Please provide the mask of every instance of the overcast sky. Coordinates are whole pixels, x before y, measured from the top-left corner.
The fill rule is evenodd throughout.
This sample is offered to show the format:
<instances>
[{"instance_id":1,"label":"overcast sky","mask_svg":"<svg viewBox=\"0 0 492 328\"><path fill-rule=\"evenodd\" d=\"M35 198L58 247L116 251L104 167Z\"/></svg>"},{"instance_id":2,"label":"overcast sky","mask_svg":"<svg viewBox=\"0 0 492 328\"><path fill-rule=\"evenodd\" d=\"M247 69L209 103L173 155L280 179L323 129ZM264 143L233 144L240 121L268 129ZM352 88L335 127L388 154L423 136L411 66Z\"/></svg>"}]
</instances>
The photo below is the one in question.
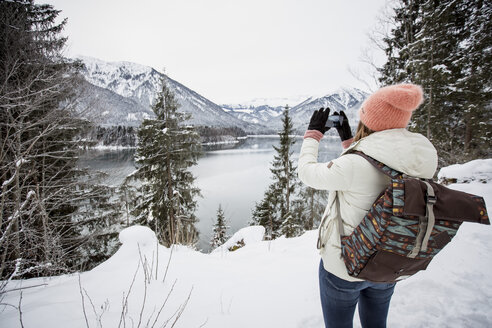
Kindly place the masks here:
<instances>
[{"instance_id":1,"label":"overcast sky","mask_svg":"<svg viewBox=\"0 0 492 328\"><path fill-rule=\"evenodd\" d=\"M375 26L378 14L383 10L386 0L170 0L153 1L149 0L37 0L37 3L48 3L62 11L60 17L69 19L64 33L69 37L67 56L81 55L90 56L109 61L130 61L151 66L166 73L172 78L218 104L236 103L257 98L295 97L301 95L315 95L326 94L342 86L353 86L366 89L347 69L366 70L360 59L364 48L369 45L368 34Z\"/></svg>"}]
</instances>

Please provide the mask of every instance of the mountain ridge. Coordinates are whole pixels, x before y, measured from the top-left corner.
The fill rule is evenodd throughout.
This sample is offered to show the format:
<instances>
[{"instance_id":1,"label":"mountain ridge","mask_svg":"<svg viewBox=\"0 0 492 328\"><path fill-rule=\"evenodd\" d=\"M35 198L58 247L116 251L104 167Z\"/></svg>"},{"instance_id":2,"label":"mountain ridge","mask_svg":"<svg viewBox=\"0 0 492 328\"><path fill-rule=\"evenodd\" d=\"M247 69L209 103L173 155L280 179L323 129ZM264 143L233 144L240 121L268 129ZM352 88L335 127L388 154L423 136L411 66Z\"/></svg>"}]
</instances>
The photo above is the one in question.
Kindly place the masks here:
<instances>
[{"instance_id":1,"label":"mountain ridge","mask_svg":"<svg viewBox=\"0 0 492 328\"><path fill-rule=\"evenodd\" d=\"M283 111L288 102L298 103L289 109L295 132L302 134L308 123L313 111L323 107L329 107L334 111L344 110L353 126L358 120L357 109L368 94L361 90L354 88L343 87L324 96L310 96L303 99L300 96L268 99L264 98L256 98L242 104L218 105L173 79L151 67L127 61L109 62L88 56L78 56L84 65L81 72L85 80L81 93L83 97L78 100L80 108L91 108L91 118L97 117L96 123L103 126L119 125L138 126L143 119L155 117L151 107L163 78L175 94L180 107L179 111L191 113L192 117L189 123L195 125L221 128L228 127L238 127L250 134L273 133L280 130L282 126L281 119ZM284 102L287 101L285 105L277 105Z\"/></svg>"},{"instance_id":2,"label":"mountain ridge","mask_svg":"<svg viewBox=\"0 0 492 328\"><path fill-rule=\"evenodd\" d=\"M130 114L129 118L136 118L132 120L122 120L115 100L112 107L107 104L102 106L108 114L102 124L107 125L139 125L144 114L149 114L147 110L143 111L142 108L149 109L151 118L154 116L151 107L157 92L160 88L162 79L166 81L169 87L175 94L180 107L180 111L193 114L188 123L200 126L225 127L239 127L250 133L256 133L267 128L263 126L242 121L224 111L222 108L199 94L151 67L130 62L108 62L95 58L84 56L78 56L84 65L81 71L82 75L88 83L103 89L108 90L115 94L135 102L140 106L135 106L135 111ZM99 98L100 94L96 93L93 98Z\"/></svg>"}]
</instances>

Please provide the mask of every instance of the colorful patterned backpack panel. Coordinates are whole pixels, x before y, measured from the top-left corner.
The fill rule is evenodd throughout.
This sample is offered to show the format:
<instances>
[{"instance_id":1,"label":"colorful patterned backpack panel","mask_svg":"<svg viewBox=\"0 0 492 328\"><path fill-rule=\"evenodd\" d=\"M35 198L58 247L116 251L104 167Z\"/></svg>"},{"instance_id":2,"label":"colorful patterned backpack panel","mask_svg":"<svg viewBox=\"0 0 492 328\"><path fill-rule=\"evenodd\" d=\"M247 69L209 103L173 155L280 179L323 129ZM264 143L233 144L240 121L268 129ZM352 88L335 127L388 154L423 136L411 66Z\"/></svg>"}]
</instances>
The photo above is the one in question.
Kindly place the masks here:
<instances>
[{"instance_id":1,"label":"colorful patterned backpack panel","mask_svg":"<svg viewBox=\"0 0 492 328\"><path fill-rule=\"evenodd\" d=\"M354 152L365 158L379 170L392 178L391 183L376 200L361 222L349 236L341 236L342 256L350 276L374 282L394 282L405 278L427 268L432 258L448 244L456 234L462 222L474 222L484 224L490 224L483 198L481 197L450 189L429 180L422 180L415 178L403 177L401 173L396 171L360 152Z\"/></svg>"}]
</instances>

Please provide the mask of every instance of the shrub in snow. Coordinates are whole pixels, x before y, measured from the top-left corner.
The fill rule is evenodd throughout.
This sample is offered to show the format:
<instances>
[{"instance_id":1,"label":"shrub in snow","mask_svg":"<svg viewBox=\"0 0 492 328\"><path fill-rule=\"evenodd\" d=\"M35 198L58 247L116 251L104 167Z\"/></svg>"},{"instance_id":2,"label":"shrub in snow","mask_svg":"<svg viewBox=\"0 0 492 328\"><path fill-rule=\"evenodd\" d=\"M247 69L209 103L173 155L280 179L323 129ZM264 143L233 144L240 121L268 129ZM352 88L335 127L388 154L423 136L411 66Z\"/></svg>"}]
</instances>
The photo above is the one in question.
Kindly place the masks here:
<instances>
[{"instance_id":1,"label":"shrub in snow","mask_svg":"<svg viewBox=\"0 0 492 328\"><path fill-rule=\"evenodd\" d=\"M262 226L252 226L243 228L238 231L228 240L224 244L212 252L217 252L226 250L230 251L234 251L244 246L254 244L263 241L265 233L265 228Z\"/></svg>"},{"instance_id":2,"label":"shrub in snow","mask_svg":"<svg viewBox=\"0 0 492 328\"><path fill-rule=\"evenodd\" d=\"M244 239L240 239L242 240L237 241L234 245L228 248L229 251L231 252L235 251L240 248L244 247L245 245Z\"/></svg>"}]
</instances>

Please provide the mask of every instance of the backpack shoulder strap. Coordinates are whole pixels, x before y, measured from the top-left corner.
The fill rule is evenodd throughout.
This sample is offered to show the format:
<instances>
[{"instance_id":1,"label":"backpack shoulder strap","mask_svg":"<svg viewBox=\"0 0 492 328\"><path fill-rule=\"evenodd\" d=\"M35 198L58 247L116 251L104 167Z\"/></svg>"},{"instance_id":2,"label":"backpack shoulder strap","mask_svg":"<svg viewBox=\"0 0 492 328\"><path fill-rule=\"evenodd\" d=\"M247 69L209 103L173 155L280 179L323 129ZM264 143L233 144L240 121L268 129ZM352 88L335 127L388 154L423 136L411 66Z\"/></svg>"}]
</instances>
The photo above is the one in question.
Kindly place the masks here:
<instances>
[{"instance_id":1,"label":"backpack shoulder strap","mask_svg":"<svg viewBox=\"0 0 492 328\"><path fill-rule=\"evenodd\" d=\"M351 154L355 154L360 156L364 158L377 169L384 174L388 176L392 179L402 179L403 177L403 173L393 169L381 162L380 162L373 158L360 151L353 151L349 153Z\"/></svg>"}]
</instances>

